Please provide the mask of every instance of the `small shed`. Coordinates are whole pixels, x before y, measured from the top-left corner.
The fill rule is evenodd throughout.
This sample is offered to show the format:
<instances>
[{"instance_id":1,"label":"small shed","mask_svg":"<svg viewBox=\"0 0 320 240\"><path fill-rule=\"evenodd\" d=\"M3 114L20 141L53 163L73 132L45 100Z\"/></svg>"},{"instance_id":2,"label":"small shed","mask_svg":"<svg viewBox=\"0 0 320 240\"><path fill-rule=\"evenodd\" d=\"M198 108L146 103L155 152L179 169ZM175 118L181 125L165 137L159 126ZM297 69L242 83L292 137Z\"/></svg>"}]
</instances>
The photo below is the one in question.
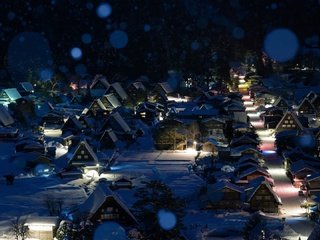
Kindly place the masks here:
<instances>
[{"instance_id":1,"label":"small shed","mask_svg":"<svg viewBox=\"0 0 320 240\"><path fill-rule=\"evenodd\" d=\"M52 240L54 236L54 233L58 225L58 219L60 219L56 216L45 216L47 217L39 216L34 216L27 218L25 225L29 228L29 238L36 240Z\"/></svg>"}]
</instances>

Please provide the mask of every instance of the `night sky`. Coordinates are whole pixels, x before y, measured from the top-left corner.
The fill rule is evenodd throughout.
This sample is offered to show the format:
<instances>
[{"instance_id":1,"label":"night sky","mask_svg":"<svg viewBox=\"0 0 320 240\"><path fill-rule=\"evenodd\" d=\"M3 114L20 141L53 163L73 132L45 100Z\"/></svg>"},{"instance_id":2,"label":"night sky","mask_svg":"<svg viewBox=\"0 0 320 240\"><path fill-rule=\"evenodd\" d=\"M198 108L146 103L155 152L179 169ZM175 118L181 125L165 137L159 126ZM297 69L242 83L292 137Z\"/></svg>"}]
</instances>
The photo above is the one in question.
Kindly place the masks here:
<instances>
[{"instance_id":1,"label":"night sky","mask_svg":"<svg viewBox=\"0 0 320 240\"><path fill-rule=\"evenodd\" d=\"M308 54L311 47L314 51L319 45L320 5L318 1L305 0L267 1L238 0L194 1L190 0L172 1L167 0L148 1L126 0L108 1L57 0L45 1L15 1L1 1L0 19L0 76L2 80L21 80L25 75L20 72L35 71L41 78L58 74L68 81L72 75L81 76L87 73L91 75L98 73L106 74L110 78L135 78L141 75L147 75L151 80L160 81L170 69L197 74L205 74L214 63L229 67L232 61L243 60L246 53L250 52L255 55L261 56L267 34L277 28L289 29L297 38L299 51L290 63L300 62L304 59L301 54ZM28 65L24 56L33 56ZM40 68L35 66L32 61L39 62ZM27 52L32 50L33 54Z\"/></svg>"}]
</instances>

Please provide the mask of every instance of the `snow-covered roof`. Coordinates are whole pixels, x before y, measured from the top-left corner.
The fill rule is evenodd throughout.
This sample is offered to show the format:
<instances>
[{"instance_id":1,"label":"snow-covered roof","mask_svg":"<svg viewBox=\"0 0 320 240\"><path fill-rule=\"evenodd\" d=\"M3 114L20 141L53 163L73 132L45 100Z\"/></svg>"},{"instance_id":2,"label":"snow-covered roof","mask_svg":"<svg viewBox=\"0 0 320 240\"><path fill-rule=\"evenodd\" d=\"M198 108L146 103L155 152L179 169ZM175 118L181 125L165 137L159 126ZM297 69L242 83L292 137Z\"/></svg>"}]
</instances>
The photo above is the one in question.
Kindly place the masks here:
<instances>
[{"instance_id":1,"label":"snow-covered roof","mask_svg":"<svg viewBox=\"0 0 320 240\"><path fill-rule=\"evenodd\" d=\"M162 82L157 84L163 89L166 94L172 93L173 92L173 88L171 86L168 82Z\"/></svg>"},{"instance_id":2,"label":"snow-covered roof","mask_svg":"<svg viewBox=\"0 0 320 240\"><path fill-rule=\"evenodd\" d=\"M117 122L124 132L131 132L131 129L119 113L120 112L117 112L113 113L109 116L113 118L114 118L116 122Z\"/></svg>"},{"instance_id":3,"label":"snow-covered roof","mask_svg":"<svg viewBox=\"0 0 320 240\"><path fill-rule=\"evenodd\" d=\"M15 88L9 88L2 90L7 94L11 101L14 101L20 98L21 98L21 96L17 89Z\"/></svg>"},{"instance_id":4,"label":"snow-covered roof","mask_svg":"<svg viewBox=\"0 0 320 240\"><path fill-rule=\"evenodd\" d=\"M146 90L146 89L143 83L138 81L139 82L133 82L132 84L137 90L140 89L144 91Z\"/></svg>"},{"instance_id":5,"label":"snow-covered roof","mask_svg":"<svg viewBox=\"0 0 320 240\"><path fill-rule=\"evenodd\" d=\"M32 225L46 225L57 226L59 219L59 217L57 216L31 216L26 219L25 225L29 226Z\"/></svg>"},{"instance_id":6,"label":"snow-covered roof","mask_svg":"<svg viewBox=\"0 0 320 240\"><path fill-rule=\"evenodd\" d=\"M34 90L32 83L28 82L20 82L20 84L25 91L28 92L33 92Z\"/></svg>"},{"instance_id":7,"label":"snow-covered roof","mask_svg":"<svg viewBox=\"0 0 320 240\"><path fill-rule=\"evenodd\" d=\"M241 193L243 192L243 188L239 187L239 186L228 181L219 181L214 184L209 184L207 185L208 189L208 191L217 191L221 190L225 188L228 188L238 192Z\"/></svg>"},{"instance_id":8,"label":"snow-covered roof","mask_svg":"<svg viewBox=\"0 0 320 240\"><path fill-rule=\"evenodd\" d=\"M105 77L101 75L96 75L95 78L90 86L91 89L95 87L99 82L107 89L111 86L110 85L106 78L107 77Z\"/></svg>"},{"instance_id":9,"label":"snow-covered roof","mask_svg":"<svg viewBox=\"0 0 320 240\"><path fill-rule=\"evenodd\" d=\"M72 162L77 162L77 160L76 155L79 154L80 149L84 147L90 155L93 160L94 163L98 164L99 162L99 160L97 156L91 147L87 142L88 141L82 140L78 145L75 151L69 161L69 164L75 164ZM85 163L82 159L81 163Z\"/></svg>"},{"instance_id":10,"label":"snow-covered roof","mask_svg":"<svg viewBox=\"0 0 320 240\"><path fill-rule=\"evenodd\" d=\"M241 146L233 147L231 148L230 151L231 156L241 156L243 151L250 150L254 151L254 152L259 154L260 156L261 154L262 153L258 151L255 146L251 145L239 145Z\"/></svg>"},{"instance_id":11,"label":"snow-covered roof","mask_svg":"<svg viewBox=\"0 0 320 240\"><path fill-rule=\"evenodd\" d=\"M267 170L261 167L253 167L251 168L250 168L242 172L241 173L238 178L241 179L253 173L257 172L262 173L260 174L268 177L270 177L271 176Z\"/></svg>"},{"instance_id":12,"label":"snow-covered roof","mask_svg":"<svg viewBox=\"0 0 320 240\"><path fill-rule=\"evenodd\" d=\"M78 129L82 129L83 127L81 123L75 116L72 116L68 118L64 125L66 125L68 121L71 121Z\"/></svg>"},{"instance_id":13,"label":"snow-covered roof","mask_svg":"<svg viewBox=\"0 0 320 240\"><path fill-rule=\"evenodd\" d=\"M91 216L96 213L99 209L105 202L108 198L110 198L116 201L119 205L130 217L134 222L138 223L137 219L134 216L129 209L119 197L111 190L110 189L107 182L102 180L103 181L99 181L95 189L91 194L86 201L79 205L78 210L81 212L89 214L89 217L93 217Z\"/></svg>"},{"instance_id":14,"label":"snow-covered roof","mask_svg":"<svg viewBox=\"0 0 320 240\"><path fill-rule=\"evenodd\" d=\"M294 175L295 175L299 172L303 170L310 170L314 172L319 172L316 169L308 164L303 160L301 160L291 163L290 168L290 172Z\"/></svg>"},{"instance_id":15,"label":"snow-covered roof","mask_svg":"<svg viewBox=\"0 0 320 240\"><path fill-rule=\"evenodd\" d=\"M108 136L114 143L118 141L118 139L116 135L113 131L112 129L108 129L104 131L99 141L103 141L103 140L105 137L105 135L109 135Z\"/></svg>"},{"instance_id":16,"label":"snow-covered roof","mask_svg":"<svg viewBox=\"0 0 320 240\"><path fill-rule=\"evenodd\" d=\"M265 185L273 196L277 203L282 204L281 199L279 197L272 188L270 184L267 182L264 181L262 182L255 188L254 189L251 193L248 198L248 200L249 202L256 193L259 188L263 185Z\"/></svg>"},{"instance_id":17,"label":"snow-covered roof","mask_svg":"<svg viewBox=\"0 0 320 240\"><path fill-rule=\"evenodd\" d=\"M291 111L287 111L282 118L278 124L275 129L278 129L281 125L282 127L283 122L290 117L295 121L295 123L301 130L304 129L304 128L301 123L296 114Z\"/></svg>"},{"instance_id":18,"label":"snow-covered roof","mask_svg":"<svg viewBox=\"0 0 320 240\"><path fill-rule=\"evenodd\" d=\"M312 181L320 178L320 172L316 172L318 173L314 173L309 176L306 177L306 182Z\"/></svg>"},{"instance_id":19,"label":"snow-covered roof","mask_svg":"<svg viewBox=\"0 0 320 240\"><path fill-rule=\"evenodd\" d=\"M121 104L117 98L113 93L109 93L111 94L107 94L103 96L113 108L120 107L121 105Z\"/></svg>"},{"instance_id":20,"label":"snow-covered roof","mask_svg":"<svg viewBox=\"0 0 320 240\"><path fill-rule=\"evenodd\" d=\"M230 143L230 145L233 145L239 142L244 141L248 141L254 144L258 144L259 142L253 138L250 137L246 135L243 135L237 138L233 138Z\"/></svg>"},{"instance_id":21,"label":"snow-covered roof","mask_svg":"<svg viewBox=\"0 0 320 240\"><path fill-rule=\"evenodd\" d=\"M126 92L123 88L119 82L114 82L116 83L112 83L111 85L123 101L124 100L128 98L128 96Z\"/></svg>"},{"instance_id":22,"label":"snow-covered roof","mask_svg":"<svg viewBox=\"0 0 320 240\"><path fill-rule=\"evenodd\" d=\"M0 120L1 124L4 124L2 125L7 126L13 124L15 121L14 120L8 111L6 107L1 104L0 105Z\"/></svg>"}]
</instances>

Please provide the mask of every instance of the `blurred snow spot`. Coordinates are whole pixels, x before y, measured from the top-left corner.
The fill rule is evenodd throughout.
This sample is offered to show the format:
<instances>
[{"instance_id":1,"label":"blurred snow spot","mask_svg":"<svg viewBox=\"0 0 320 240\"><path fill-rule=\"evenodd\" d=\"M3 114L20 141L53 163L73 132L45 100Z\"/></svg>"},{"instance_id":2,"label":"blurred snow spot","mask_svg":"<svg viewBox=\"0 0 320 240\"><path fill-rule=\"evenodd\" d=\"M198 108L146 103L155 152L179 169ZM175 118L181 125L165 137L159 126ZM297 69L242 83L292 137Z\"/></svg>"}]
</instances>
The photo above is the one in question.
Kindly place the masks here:
<instances>
[{"instance_id":1,"label":"blurred snow spot","mask_svg":"<svg viewBox=\"0 0 320 240\"><path fill-rule=\"evenodd\" d=\"M63 73L67 73L69 71L67 67L63 65L62 65L60 66L59 67L59 71L61 71Z\"/></svg>"},{"instance_id":2,"label":"blurred snow spot","mask_svg":"<svg viewBox=\"0 0 320 240\"><path fill-rule=\"evenodd\" d=\"M123 48L127 45L128 41L128 37L126 33L125 32L120 30L115 30L117 31L112 32L109 39L111 46L118 49Z\"/></svg>"},{"instance_id":3,"label":"blurred snow spot","mask_svg":"<svg viewBox=\"0 0 320 240\"><path fill-rule=\"evenodd\" d=\"M81 39L84 44L90 44L92 40L92 38L90 34L86 33L82 35Z\"/></svg>"},{"instance_id":4,"label":"blurred snow spot","mask_svg":"<svg viewBox=\"0 0 320 240\"><path fill-rule=\"evenodd\" d=\"M239 27L235 27L232 32L232 36L237 39L242 39L244 37L245 33L243 29Z\"/></svg>"},{"instance_id":5,"label":"blurred snow spot","mask_svg":"<svg viewBox=\"0 0 320 240\"><path fill-rule=\"evenodd\" d=\"M13 12L9 12L7 16L10 21L14 20L14 19L16 16L17 15Z\"/></svg>"},{"instance_id":6,"label":"blurred snow spot","mask_svg":"<svg viewBox=\"0 0 320 240\"><path fill-rule=\"evenodd\" d=\"M285 62L290 60L294 58L299 48L299 44L298 40L296 36L291 30L283 28L279 28L272 31L265 37L264 44L264 48L269 57L279 62Z\"/></svg>"},{"instance_id":7,"label":"blurred snow spot","mask_svg":"<svg viewBox=\"0 0 320 240\"><path fill-rule=\"evenodd\" d=\"M160 210L157 215L159 224L164 230L169 230L173 229L176 225L177 221L175 214L174 215L171 211L161 210Z\"/></svg>"},{"instance_id":8,"label":"blurred snow spot","mask_svg":"<svg viewBox=\"0 0 320 240\"><path fill-rule=\"evenodd\" d=\"M151 30L151 26L149 24L145 24L144 26L144 30L145 32L149 32Z\"/></svg>"},{"instance_id":9,"label":"blurred snow spot","mask_svg":"<svg viewBox=\"0 0 320 240\"><path fill-rule=\"evenodd\" d=\"M200 43L197 41L193 41L191 44L191 48L194 50L198 50L200 47Z\"/></svg>"},{"instance_id":10,"label":"blurred snow spot","mask_svg":"<svg viewBox=\"0 0 320 240\"><path fill-rule=\"evenodd\" d=\"M127 240L126 233L124 229L117 223L110 221L112 222L105 222L99 225L96 229L94 233L94 240Z\"/></svg>"},{"instance_id":11,"label":"blurred snow spot","mask_svg":"<svg viewBox=\"0 0 320 240\"><path fill-rule=\"evenodd\" d=\"M53 71L51 69L45 68L46 69L41 69L39 73L39 76L42 81L49 81L53 76Z\"/></svg>"},{"instance_id":12,"label":"blurred snow spot","mask_svg":"<svg viewBox=\"0 0 320 240\"><path fill-rule=\"evenodd\" d=\"M107 3L102 3L104 4L100 4L97 8L96 11L97 15L101 18L106 18L110 15L112 11L112 7Z\"/></svg>"},{"instance_id":13,"label":"blurred snow spot","mask_svg":"<svg viewBox=\"0 0 320 240\"><path fill-rule=\"evenodd\" d=\"M310 134L304 134L299 136L298 137L298 143L301 147L314 148L315 144L315 140L313 136Z\"/></svg>"},{"instance_id":14,"label":"blurred snow spot","mask_svg":"<svg viewBox=\"0 0 320 240\"><path fill-rule=\"evenodd\" d=\"M76 59L76 60L81 58L82 56L82 50L80 48L76 47L74 48L72 48L70 53L73 58Z\"/></svg>"}]
</instances>

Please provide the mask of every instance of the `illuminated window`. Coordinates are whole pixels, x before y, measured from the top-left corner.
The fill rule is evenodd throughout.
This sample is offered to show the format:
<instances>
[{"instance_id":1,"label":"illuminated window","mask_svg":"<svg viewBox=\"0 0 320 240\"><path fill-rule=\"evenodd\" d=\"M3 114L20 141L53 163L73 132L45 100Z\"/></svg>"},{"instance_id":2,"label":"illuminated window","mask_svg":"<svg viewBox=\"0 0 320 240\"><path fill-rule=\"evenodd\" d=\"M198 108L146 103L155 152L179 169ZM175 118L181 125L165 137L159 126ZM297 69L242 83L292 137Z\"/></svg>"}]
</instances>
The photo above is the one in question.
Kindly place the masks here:
<instances>
[{"instance_id":1,"label":"illuminated window","mask_svg":"<svg viewBox=\"0 0 320 240\"><path fill-rule=\"evenodd\" d=\"M82 156L81 155L77 155L77 159L82 159Z\"/></svg>"},{"instance_id":2,"label":"illuminated window","mask_svg":"<svg viewBox=\"0 0 320 240\"><path fill-rule=\"evenodd\" d=\"M288 123L288 120L283 121L286 123Z\"/></svg>"},{"instance_id":3,"label":"illuminated window","mask_svg":"<svg viewBox=\"0 0 320 240\"><path fill-rule=\"evenodd\" d=\"M84 159L88 159L88 155L84 155Z\"/></svg>"},{"instance_id":4,"label":"illuminated window","mask_svg":"<svg viewBox=\"0 0 320 240\"><path fill-rule=\"evenodd\" d=\"M294 123L293 122L293 120L290 120L290 124Z\"/></svg>"},{"instance_id":5,"label":"illuminated window","mask_svg":"<svg viewBox=\"0 0 320 240\"><path fill-rule=\"evenodd\" d=\"M294 124L291 125L292 127L296 127L296 125Z\"/></svg>"},{"instance_id":6,"label":"illuminated window","mask_svg":"<svg viewBox=\"0 0 320 240\"><path fill-rule=\"evenodd\" d=\"M285 124L283 124L282 127L286 128L288 126Z\"/></svg>"},{"instance_id":7,"label":"illuminated window","mask_svg":"<svg viewBox=\"0 0 320 240\"><path fill-rule=\"evenodd\" d=\"M81 150L81 154L84 155L85 153L85 151L83 150Z\"/></svg>"}]
</instances>

